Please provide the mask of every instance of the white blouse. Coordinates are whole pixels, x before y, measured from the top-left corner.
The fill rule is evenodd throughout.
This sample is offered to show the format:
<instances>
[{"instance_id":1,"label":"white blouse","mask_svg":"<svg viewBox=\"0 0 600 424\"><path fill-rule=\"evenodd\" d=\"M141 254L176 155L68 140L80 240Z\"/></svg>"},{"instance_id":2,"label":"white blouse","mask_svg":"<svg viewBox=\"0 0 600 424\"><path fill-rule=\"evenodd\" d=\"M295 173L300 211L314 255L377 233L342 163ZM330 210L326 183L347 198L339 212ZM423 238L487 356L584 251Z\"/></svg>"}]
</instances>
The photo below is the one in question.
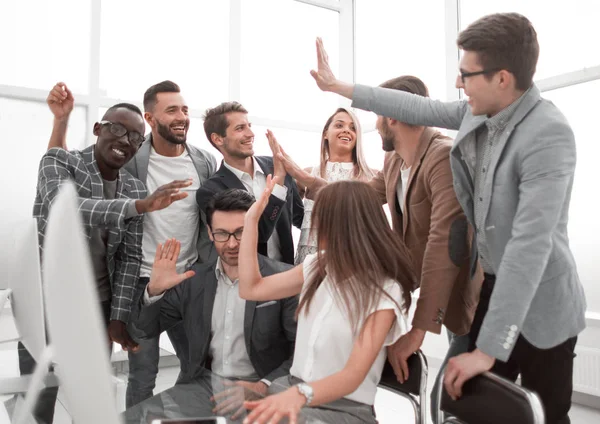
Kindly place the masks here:
<instances>
[{"instance_id":1,"label":"white blouse","mask_svg":"<svg viewBox=\"0 0 600 424\"><path fill-rule=\"evenodd\" d=\"M346 365L358 336L354 331L344 306L334 295L335 290L327 276L317 290L311 303L309 313L303 310L298 318L294 358L290 374L309 383L322 379L342 370ZM369 405L373 405L376 391L386 359L386 347L396 342L407 330L406 318L402 311L387 297L382 297L378 304L365 317L363 321L359 323L357 332L361 330L365 319L375 311L390 309L394 310L396 319L385 340L382 348L367 374L365 379L356 390L344 398ZM402 301L402 290L398 283L390 280L384 284L384 290L401 305ZM304 291L316 264L316 254L307 256L304 262Z\"/></svg>"}]
</instances>

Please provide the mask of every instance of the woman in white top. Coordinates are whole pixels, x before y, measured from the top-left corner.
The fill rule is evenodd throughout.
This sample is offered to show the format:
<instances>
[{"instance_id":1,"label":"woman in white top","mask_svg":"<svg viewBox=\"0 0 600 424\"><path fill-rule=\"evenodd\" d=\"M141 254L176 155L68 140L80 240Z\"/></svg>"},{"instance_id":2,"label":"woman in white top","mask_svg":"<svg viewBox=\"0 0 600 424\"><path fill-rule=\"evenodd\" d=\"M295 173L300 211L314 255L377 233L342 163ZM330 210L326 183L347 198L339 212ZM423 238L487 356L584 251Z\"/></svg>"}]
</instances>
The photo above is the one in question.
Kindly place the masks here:
<instances>
[{"instance_id":1,"label":"woman in white top","mask_svg":"<svg viewBox=\"0 0 600 424\"><path fill-rule=\"evenodd\" d=\"M362 146L362 133L359 121L353 112L345 108L339 108L327 120L322 132L320 162L317 166L306 168L307 172L331 182L353 179L364 181L370 180L376 174L367 165ZM304 198L304 216L295 260L295 264L301 264L307 255L316 253L317 249L316 235L311 230L311 213L314 201ZM305 194L306 190L303 186L299 185L300 194Z\"/></svg>"},{"instance_id":2,"label":"woman in white top","mask_svg":"<svg viewBox=\"0 0 600 424\"><path fill-rule=\"evenodd\" d=\"M239 253L239 294L247 300L273 300L301 293L297 316L298 322L293 364L289 376L275 380L270 387L271 393L287 389L257 402L245 402L246 407L253 410L243 423L275 423L287 416L293 424L303 406L302 416L318 421L340 423L376 423L372 405L386 358L386 348L406 332L405 313L410 304L410 293L415 285L408 252L398 237L392 232L375 191L364 182L340 181L328 185L318 193L313 210L313 224L317 233L318 253L307 257L305 262L286 272L264 278L260 275L257 260L257 223L267 203L273 183L270 179L263 195L246 214L244 230Z\"/></svg>"}]
</instances>

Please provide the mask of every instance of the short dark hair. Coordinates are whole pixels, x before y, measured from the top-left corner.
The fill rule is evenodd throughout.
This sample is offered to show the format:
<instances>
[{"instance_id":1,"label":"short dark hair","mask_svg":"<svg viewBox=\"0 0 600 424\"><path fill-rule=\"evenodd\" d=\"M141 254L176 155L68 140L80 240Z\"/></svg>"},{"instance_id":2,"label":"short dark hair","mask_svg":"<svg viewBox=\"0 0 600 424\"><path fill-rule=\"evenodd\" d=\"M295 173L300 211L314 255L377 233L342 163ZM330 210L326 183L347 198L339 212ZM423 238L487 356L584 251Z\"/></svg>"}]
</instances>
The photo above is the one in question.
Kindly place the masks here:
<instances>
[{"instance_id":1,"label":"short dark hair","mask_svg":"<svg viewBox=\"0 0 600 424\"><path fill-rule=\"evenodd\" d=\"M236 211L248 211L256 199L248 192L243 189L228 189L224 191L216 193L213 197L209 199L206 209L206 217L207 225L212 228L212 218L215 211L221 211L225 212Z\"/></svg>"},{"instance_id":2,"label":"short dark hair","mask_svg":"<svg viewBox=\"0 0 600 424\"><path fill-rule=\"evenodd\" d=\"M180 93L180 87L175 83L169 80L166 80L149 87L146 91L144 95L143 105L146 112L151 112L156 104L157 102L157 93Z\"/></svg>"},{"instance_id":3,"label":"short dark hair","mask_svg":"<svg viewBox=\"0 0 600 424\"><path fill-rule=\"evenodd\" d=\"M391 79L381 84L380 87L393 89L407 92L425 97L429 97L428 89L424 82L418 78L414 76L409 75L405 75Z\"/></svg>"},{"instance_id":4,"label":"short dark hair","mask_svg":"<svg viewBox=\"0 0 600 424\"><path fill-rule=\"evenodd\" d=\"M106 116L116 109L123 108L130 110L141 116L143 119L143 114L140 109L136 105L129 103L119 103L114 105L107 109L102 118L102 120L104 120Z\"/></svg>"},{"instance_id":5,"label":"short dark hair","mask_svg":"<svg viewBox=\"0 0 600 424\"><path fill-rule=\"evenodd\" d=\"M526 91L532 84L539 55L539 46L536 32L531 23L525 16L515 13L499 13L485 16L474 22L458 35L457 46L466 51L471 51L477 54L480 65L485 69L493 69L506 70L512 73L515 77L517 89ZM487 74L486 78L491 79L494 74Z\"/></svg>"},{"instance_id":6,"label":"short dark hair","mask_svg":"<svg viewBox=\"0 0 600 424\"><path fill-rule=\"evenodd\" d=\"M218 148L211 139L211 136L214 132L222 137L226 137L226 131L229 124L227 120L226 114L232 112L239 112L247 114L248 112L241 104L235 101L230 102L224 102L213 108L207 109L203 117L204 121L204 130L209 142L218 150Z\"/></svg>"}]
</instances>

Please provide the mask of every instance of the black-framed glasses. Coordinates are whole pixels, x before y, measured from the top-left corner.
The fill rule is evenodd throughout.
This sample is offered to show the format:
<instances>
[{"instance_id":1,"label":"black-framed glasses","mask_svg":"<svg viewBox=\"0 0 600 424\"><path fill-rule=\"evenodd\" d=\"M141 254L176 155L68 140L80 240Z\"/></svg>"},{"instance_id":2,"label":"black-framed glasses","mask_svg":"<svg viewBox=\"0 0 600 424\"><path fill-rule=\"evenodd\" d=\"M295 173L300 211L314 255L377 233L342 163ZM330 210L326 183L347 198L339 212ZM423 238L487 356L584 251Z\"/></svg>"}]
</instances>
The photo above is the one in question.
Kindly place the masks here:
<instances>
[{"instance_id":1,"label":"black-framed glasses","mask_svg":"<svg viewBox=\"0 0 600 424\"><path fill-rule=\"evenodd\" d=\"M240 229L236 231L232 233L231 233L224 231L212 232L212 235L215 242L228 242L231 236L233 236L237 241L241 241L243 232L243 229Z\"/></svg>"},{"instance_id":2,"label":"black-framed glasses","mask_svg":"<svg viewBox=\"0 0 600 424\"><path fill-rule=\"evenodd\" d=\"M144 136L135 131L130 131L123 125L118 123L114 123L110 121L100 121L99 124L102 125L108 125L109 130L113 135L117 137L121 137L127 135L128 140L132 146L137 148L141 145L144 140Z\"/></svg>"},{"instance_id":3,"label":"black-framed glasses","mask_svg":"<svg viewBox=\"0 0 600 424\"><path fill-rule=\"evenodd\" d=\"M485 69L480 71L470 72L466 72L460 71L460 76L463 83L464 84L466 78L474 76L481 75L489 74L497 72L501 70L500 68L493 68L489 69Z\"/></svg>"}]
</instances>

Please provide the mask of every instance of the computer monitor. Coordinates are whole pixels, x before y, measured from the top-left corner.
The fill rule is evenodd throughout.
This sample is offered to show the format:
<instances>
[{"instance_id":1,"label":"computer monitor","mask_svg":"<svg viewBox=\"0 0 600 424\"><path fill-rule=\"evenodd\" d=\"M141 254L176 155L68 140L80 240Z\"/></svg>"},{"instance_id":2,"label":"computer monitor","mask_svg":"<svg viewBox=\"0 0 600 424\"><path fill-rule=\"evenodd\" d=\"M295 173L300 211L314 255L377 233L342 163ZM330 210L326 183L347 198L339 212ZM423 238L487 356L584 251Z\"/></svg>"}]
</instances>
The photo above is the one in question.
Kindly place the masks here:
<instances>
[{"instance_id":1,"label":"computer monitor","mask_svg":"<svg viewBox=\"0 0 600 424\"><path fill-rule=\"evenodd\" d=\"M34 218L29 218L15 229L14 258L8 266L8 284L12 291L11 295L13 312L16 326L20 336L20 340L34 358L38 360L46 343L46 335L44 315L44 303L40 263L37 222Z\"/></svg>"},{"instance_id":2,"label":"computer monitor","mask_svg":"<svg viewBox=\"0 0 600 424\"><path fill-rule=\"evenodd\" d=\"M99 299L96 291L88 245L77 208L77 196L73 183L64 183L51 209L45 234L43 270L48 330L53 359L57 366L56 372L65 395L69 412L76 423L97 424L112 424L120 422L116 407L115 396L111 383L112 379L108 351L107 331L102 322Z\"/></svg>"}]
</instances>

